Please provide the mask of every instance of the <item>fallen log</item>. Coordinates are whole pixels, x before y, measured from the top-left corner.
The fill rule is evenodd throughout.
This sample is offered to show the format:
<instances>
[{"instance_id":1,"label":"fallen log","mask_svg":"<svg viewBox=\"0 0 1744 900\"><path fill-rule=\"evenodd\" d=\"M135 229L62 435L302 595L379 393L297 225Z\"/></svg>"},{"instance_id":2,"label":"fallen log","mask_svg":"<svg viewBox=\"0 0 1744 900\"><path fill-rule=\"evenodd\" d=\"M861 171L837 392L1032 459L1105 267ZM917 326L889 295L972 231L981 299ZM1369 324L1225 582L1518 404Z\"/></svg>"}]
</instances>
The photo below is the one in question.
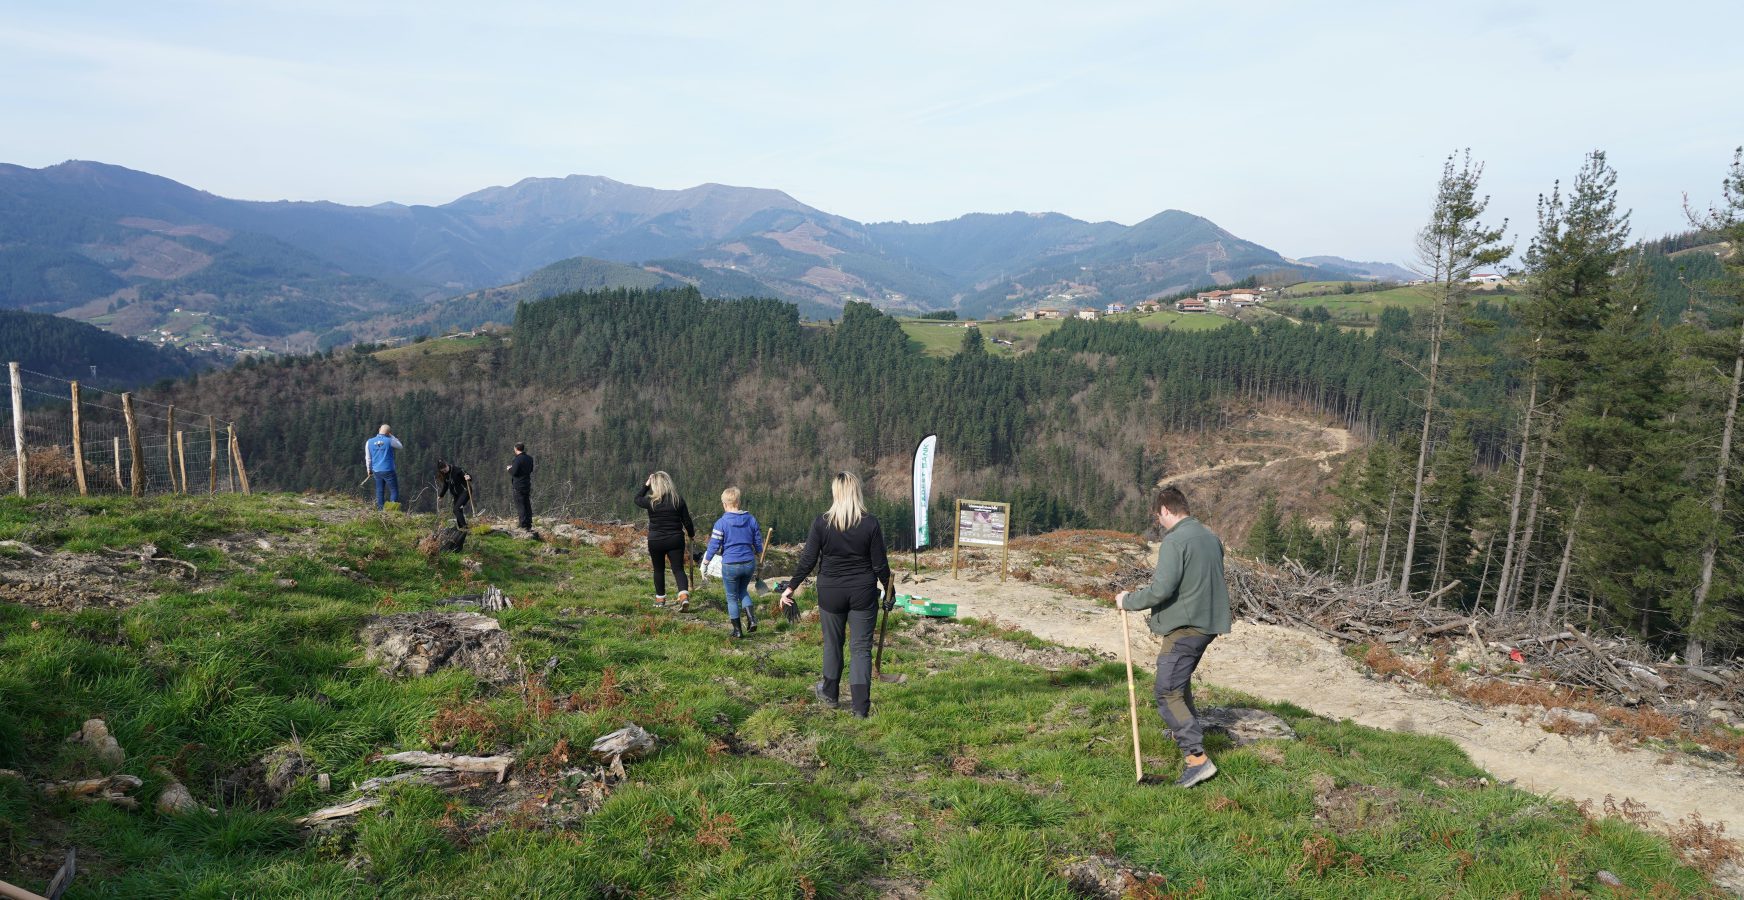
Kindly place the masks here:
<instances>
[{"instance_id":1,"label":"fallen log","mask_svg":"<svg viewBox=\"0 0 1744 900\"><path fill-rule=\"evenodd\" d=\"M1475 624L1476 620L1470 617L1463 618L1425 629L1422 633L1425 636L1431 636L1449 632L1463 630L1470 626Z\"/></svg>"},{"instance_id":2,"label":"fallen log","mask_svg":"<svg viewBox=\"0 0 1744 900\"><path fill-rule=\"evenodd\" d=\"M70 799L85 798L98 794L120 793L138 788L143 784L142 780L135 776L119 774L98 778L84 779L62 782L46 782L41 785L41 791L50 796Z\"/></svg>"},{"instance_id":3,"label":"fallen log","mask_svg":"<svg viewBox=\"0 0 1744 900\"><path fill-rule=\"evenodd\" d=\"M412 766L494 774L498 783L503 782L516 757L510 754L482 757L442 753L431 753L419 751L405 751L383 756L384 760Z\"/></svg>"},{"instance_id":4,"label":"fallen log","mask_svg":"<svg viewBox=\"0 0 1744 900\"><path fill-rule=\"evenodd\" d=\"M422 784L447 789L459 786L462 782L461 774L453 770L433 769L422 769L417 771L367 779L356 788L362 793L375 793L386 787L396 784Z\"/></svg>"},{"instance_id":5,"label":"fallen log","mask_svg":"<svg viewBox=\"0 0 1744 900\"><path fill-rule=\"evenodd\" d=\"M293 821L300 825L313 825L337 819L349 817L380 805L384 800L379 797L363 797L346 803L321 809Z\"/></svg>"}]
</instances>

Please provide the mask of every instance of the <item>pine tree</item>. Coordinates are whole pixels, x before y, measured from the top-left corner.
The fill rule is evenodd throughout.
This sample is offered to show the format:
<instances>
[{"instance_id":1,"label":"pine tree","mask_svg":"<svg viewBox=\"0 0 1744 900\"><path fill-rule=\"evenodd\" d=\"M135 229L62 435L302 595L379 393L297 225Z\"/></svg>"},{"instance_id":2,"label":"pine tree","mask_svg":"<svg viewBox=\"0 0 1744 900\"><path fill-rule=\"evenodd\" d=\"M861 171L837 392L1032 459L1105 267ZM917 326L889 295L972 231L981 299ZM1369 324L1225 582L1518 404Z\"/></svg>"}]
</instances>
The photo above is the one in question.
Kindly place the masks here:
<instances>
[{"instance_id":1,"label":"pine tree","mask_svg":"<svg viewBox=\"0 0 1744 900\"><path fill-rule=\"evenodd\" d=\"M1268 562L1279 559L1284 553L1284 537L1282 520L1274 498L1267 496L1263 502L1258 517L1249 532L1246 547L1248 554L1257 559Z\"/></svg>"},{"instance_id":2,"label":"pine tree","mask_svg":"<svg viewBox=\"0 0 1744 900\"><path fill-rule=\"evenodd\" d=\"M1540 203L1540 229L1526 255L1532 296L1526 311L1542 341L1542 368L1548 402L1557 408L1562 468L1553 485L1566 500L1561 546L1555 576L1543 615L1552 622L1558 619L1596 479L1603 444L1590 442L1591 433L1624 424L1615 416L1652 415L1639 409L1627 411L1611 408L1633 385L1613 383L1633 375L1629 361L1638 343L1629 338L1645 318L1631 313L1618 318L1619 294L1616 275L1628 238L1628 213L1619 211L1616 199L1616 174L1600 150L1588 155L1565 202L1557 185ZM1611 342L1611 359L1595 359L1595 348L1606 326L1626 331Z\"/></svg>"},{"instance_id":3,"label":"pine tree","mask_svg":"<svg viewBox=\"0 0 1744 900\"><path fill-rule=\"evenodd\" d=\"M1721 545L1727 533L1728 483L1741 389L1744 385L1744 148L1738 149L1723 184L1723 203L1702 218L1691 215L1692 220L1720 234L1731 243L1724 261L1726 277L1712 290L1708 313L1710 326L1717 332L1736 329L1737 337L1731 357L1731 379L1722 394L1724 400L1718 451L1711 466L1713 486L1708 496L1706 521L1702 522L1699 570L1683 624L1687 636L1685 654L1690 665L1702 665L1709 644L1719 637L1737 611L1713 603L1713 595L1721 580L1717 575ZM1732 603L1738 603L1734 584Z\"/></svg>"},{"instance_id":4,"label":"pine tree","mask_svg":"<svg viewBox=\"0 0 1744 900\"><path fill-rule=\"evenodd\" d=\"M1428 315L1429 356L1424 376L1423 415L1409 517L1398 591L1405 594L1410 588L1417 533L1423 505L1425 478L1436 418L1437 391L1441 377L1442 356L1449 341L1457 336L1457 316L1469 294L1468 280L1478 268L1504 261L1512 249L1501 243L1508 222L1494 229L1481 223L1489 198L1477 195L1484 165L1473 162L1468 149L1457 167L1454 155L1445 161L1430 221L1418 235L1418 259L1432 282L1432 305Z\"/></svg>"}]
</instances>

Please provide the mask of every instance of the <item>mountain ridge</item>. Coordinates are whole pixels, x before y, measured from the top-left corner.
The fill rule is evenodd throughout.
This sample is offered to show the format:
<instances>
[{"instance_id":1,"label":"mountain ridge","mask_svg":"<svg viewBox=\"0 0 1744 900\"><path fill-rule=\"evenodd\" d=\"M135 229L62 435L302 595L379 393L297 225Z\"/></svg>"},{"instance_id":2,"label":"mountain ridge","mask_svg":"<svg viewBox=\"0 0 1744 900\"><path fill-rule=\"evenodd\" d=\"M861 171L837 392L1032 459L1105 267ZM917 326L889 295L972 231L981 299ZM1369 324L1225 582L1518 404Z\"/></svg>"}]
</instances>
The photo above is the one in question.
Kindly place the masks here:
<instances>
[{"instance_id":1,"label":"mountain ridge","mask_svg":"<svg viewBox=\"0 0 1744 900\"><path fill-rule=\"evenodd\" d=\"M708 182L679 190L643 187L596 175L540 176L472 191L444 204L351 206L322 200L234 200L150 173L95 161L71 160L39 169L0 164L0 306L67 314L123 332L182 339L163 325L178 310L193 309L212 317L211 350L309 350L334 345L366 323L419 319L431 306L478 291L508 288L545 266L582 257L628 266L695 285L711 296L766 295L799 303L809 316L831 316L856 299L896 311L953 308L975 315L1001 314L1066 296L1097 302L1136 299L1251 277L1365 278L1338 265L1297 262L1187 211L1168 209L1133 225L1085 221L1057 212L972 213L935 223L862 223L812 207L782 190Z\"/></svg>"}]
</instances>

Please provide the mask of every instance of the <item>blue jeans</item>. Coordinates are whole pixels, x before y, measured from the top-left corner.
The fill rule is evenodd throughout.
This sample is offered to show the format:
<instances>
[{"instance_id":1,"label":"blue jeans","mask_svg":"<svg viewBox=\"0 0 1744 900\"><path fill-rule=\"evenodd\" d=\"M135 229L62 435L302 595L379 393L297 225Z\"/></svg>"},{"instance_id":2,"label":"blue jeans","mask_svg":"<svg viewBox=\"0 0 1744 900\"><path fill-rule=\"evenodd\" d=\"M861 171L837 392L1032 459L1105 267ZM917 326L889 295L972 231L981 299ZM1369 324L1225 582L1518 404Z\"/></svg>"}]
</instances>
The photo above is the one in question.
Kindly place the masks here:
<instances>
[{"instance_id":1,"label":"blue jeans","mask_svg":"<svg viewBox=\"0 0 1744 900\"><path fill-rule=\"evenodd\" d=\"M729 618L736 619L741 616L741 607L749 609L751 604L748 594L748 588L752 580L756 565L753 560L739 563L722 563L722 579L726 595Z\"/></svg>"},{"instance_id":2,"label":"blue jeans","mask_svg":"<svg viewBox=\"0 0 1744 900\"><path fill-rule=\"evenodd\" d=\"M392 471L372 473L375 487L375 505L378 510L384 506L384 496L387 501L398 503L400 499L396 472Z\"/></svg>"}]
</instances>

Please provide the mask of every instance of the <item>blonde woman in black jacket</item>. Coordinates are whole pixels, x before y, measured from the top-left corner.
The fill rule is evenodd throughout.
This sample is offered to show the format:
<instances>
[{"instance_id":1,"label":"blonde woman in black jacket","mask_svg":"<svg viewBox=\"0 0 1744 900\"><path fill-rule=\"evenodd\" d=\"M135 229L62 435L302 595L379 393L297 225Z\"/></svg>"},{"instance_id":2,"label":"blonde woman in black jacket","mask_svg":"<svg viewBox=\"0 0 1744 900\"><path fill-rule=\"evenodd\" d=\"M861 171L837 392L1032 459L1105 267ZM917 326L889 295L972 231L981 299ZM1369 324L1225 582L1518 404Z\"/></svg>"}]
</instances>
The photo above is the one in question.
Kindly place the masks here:
<instances>
[{"instance_id":1,"label":"blonde woman in black jacket","mask_svg":"<svg viewBox=\"0 0 1744 900\"><path fill-rule=\"evenodd\" d=\"M878 588L891 574L879 521L866 512L859 477L844 471L831 479L832 506L812 523L795 572L781 595L782 607L794 606L794 595L816 567L818 574L817 593L823 641L822 679L813 688L818 699L833 708L838 708L844 639L851 635L849 670L850 703L854 716L866 717L869 713L873 634L878 612Z\"/></svg>"},{"instance_id":2,"label":"blonde woman in black jacket","mask_svg":"<svg viewBox=\"0 0 1744 900\"><path fill-rule=\"evenodd\" d=\"M653 569L654 593L654 607L666 608L666 566L670 566L677 589L677 607L680 612L688 609L689 587L684 558L688 540L694 537L696 530L695 522L683 498L678 492L670 475L662 470L650 475L634 499L636 505L648 512L648 548Z\"/></svg>"}]
</instances>

